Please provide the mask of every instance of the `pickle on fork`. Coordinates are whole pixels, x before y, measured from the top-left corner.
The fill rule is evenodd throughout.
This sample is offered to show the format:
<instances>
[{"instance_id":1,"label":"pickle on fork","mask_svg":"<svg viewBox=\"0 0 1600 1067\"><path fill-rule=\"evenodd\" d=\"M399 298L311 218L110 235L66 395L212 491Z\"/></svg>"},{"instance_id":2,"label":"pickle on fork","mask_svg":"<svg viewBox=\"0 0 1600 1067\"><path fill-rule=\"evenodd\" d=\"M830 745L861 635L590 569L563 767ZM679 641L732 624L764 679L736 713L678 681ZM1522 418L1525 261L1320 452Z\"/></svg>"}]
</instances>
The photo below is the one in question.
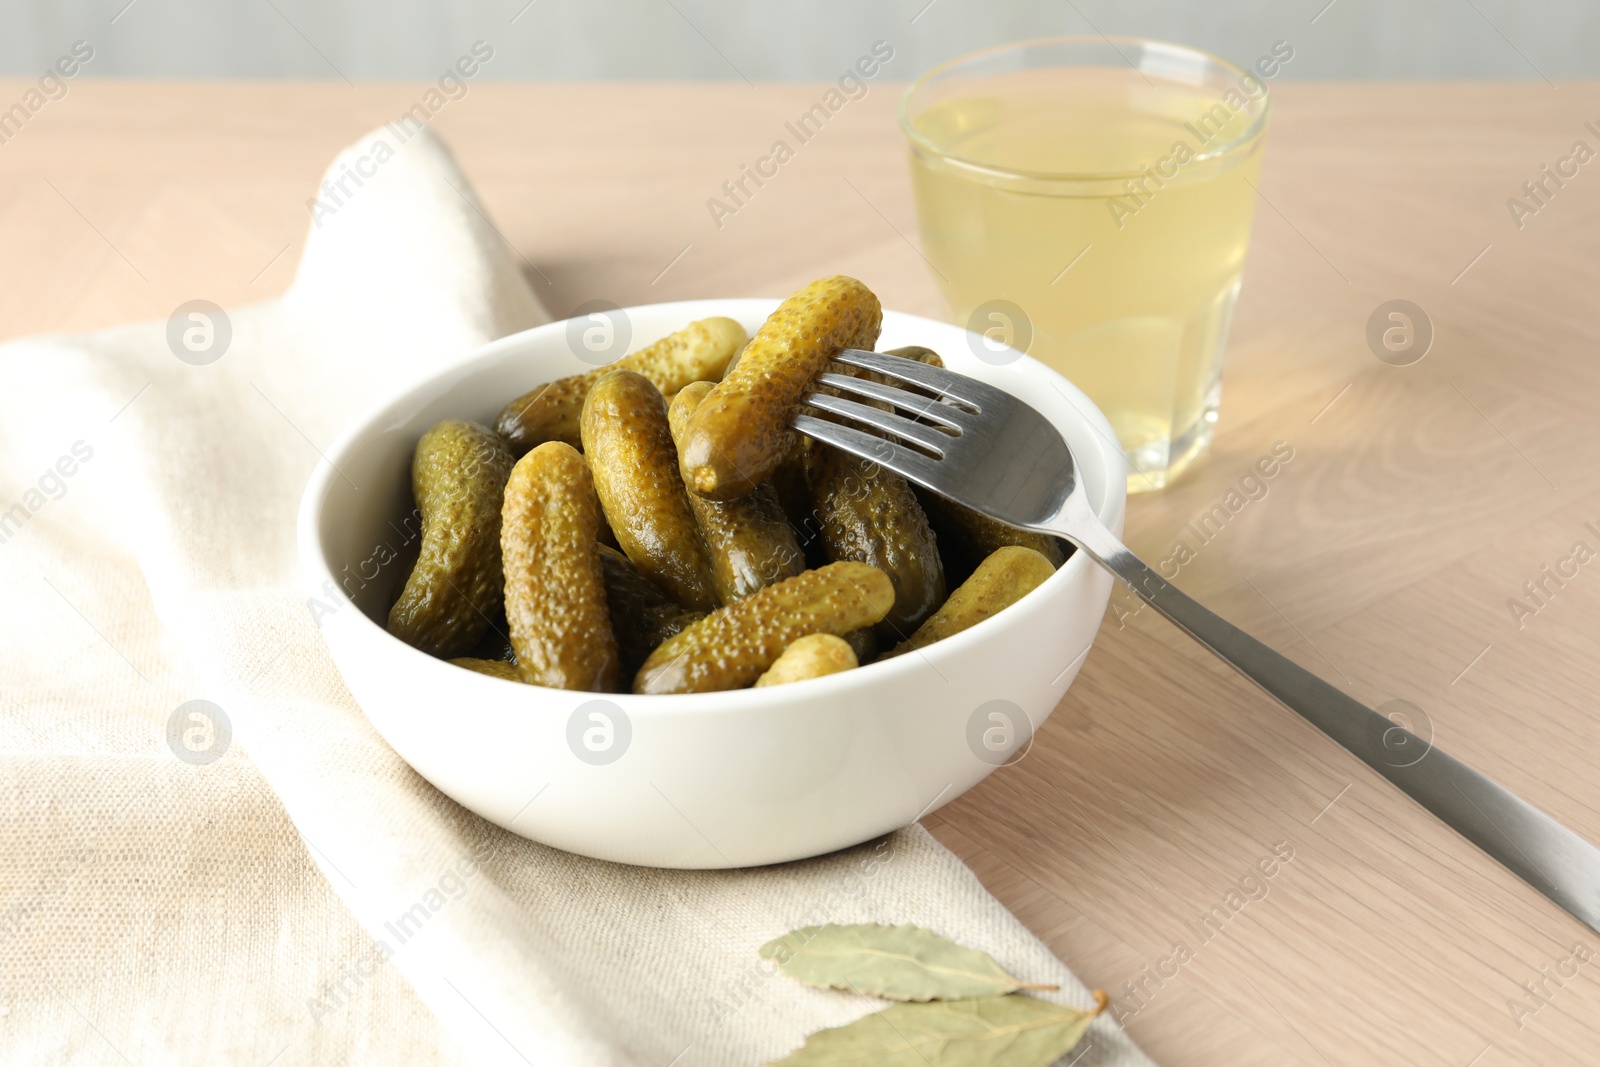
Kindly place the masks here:
<instances>
[{"instance_id":1,"label":"pickle on fork","mask_svg":"<svg viewBox=\"0 0 1600 1067\"><path fill-rule=\"evenodd\" d=\"M680 459L684 480L692 491L721 501L745 495L766 479L788 451L795 436L788 426L791 412L818 373L841 349L873 347L881 325L882 310L875 295L855 278L836 276L815 281L786 299L760 327L730 373L708 393L695 412L681 442Z\"/></svg>"}]
</instances>

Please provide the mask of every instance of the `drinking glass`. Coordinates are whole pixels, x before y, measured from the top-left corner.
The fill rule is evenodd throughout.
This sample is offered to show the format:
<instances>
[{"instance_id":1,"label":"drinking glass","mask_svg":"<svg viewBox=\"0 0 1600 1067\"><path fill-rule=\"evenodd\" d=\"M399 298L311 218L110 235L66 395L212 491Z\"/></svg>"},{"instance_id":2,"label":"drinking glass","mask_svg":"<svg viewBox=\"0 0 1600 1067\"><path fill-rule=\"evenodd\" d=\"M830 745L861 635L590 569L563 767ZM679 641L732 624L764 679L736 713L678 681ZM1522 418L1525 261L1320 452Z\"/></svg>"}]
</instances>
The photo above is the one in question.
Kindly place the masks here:
<instances>
[{"instance_id":1,"label":"drinking glass","mask_svg":"<svg viewBox=\"0 0 1600 1067\"><path fill-rule=\"evenodd\" d=\"M1027 352L1065 374L1100 406L1116 429L1128 466L1129 492L1162 488L1207 449L1217 417L1223 354L1250 232L1268 114L1269 56L1251 72L1191 48L1153 41L1095 37L1036 40L991 48L942 64L915 81L903 98L899 119L907 137L923 253L932 267L953 320L975 331L974 349L981 358L1003 360L1008 345Z\"/></svg>"}]
</instances>

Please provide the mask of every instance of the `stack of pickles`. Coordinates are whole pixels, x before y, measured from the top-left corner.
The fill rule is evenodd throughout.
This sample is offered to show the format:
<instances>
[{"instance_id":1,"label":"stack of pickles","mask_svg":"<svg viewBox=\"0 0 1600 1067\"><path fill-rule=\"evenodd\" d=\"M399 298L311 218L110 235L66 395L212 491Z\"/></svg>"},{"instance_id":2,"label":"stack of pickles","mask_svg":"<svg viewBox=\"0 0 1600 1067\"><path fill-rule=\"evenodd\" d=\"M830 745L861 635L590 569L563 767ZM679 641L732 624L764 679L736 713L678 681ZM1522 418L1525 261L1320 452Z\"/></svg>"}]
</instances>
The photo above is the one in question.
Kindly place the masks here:
<instances>
[{"instance_id":1,"label":"stack of pickles","mask_svg":"<svg viewBox=\"0 0 1600 1067\"><path fill-rule=\"evenodd\" d=\"M742 325L724 317L702 320L604 368L543 385L505 405L492 428L452 418L433 426L416 445L411 481L423 528L420 555L388 617L389 632L423 651L481 673L545 687L598 692L687 693L791 683L918 650L996 613L1044 581L1065 558L1059 541L1004 525L909 484L897 474L799 435L788 424L816 376L842 348L873 348L882 322L879 301L859 280L838 276L815 281L786 300L748 341ZM933 351L911 347L895 353L938 364Z\"/></svg>"}]
</instances>

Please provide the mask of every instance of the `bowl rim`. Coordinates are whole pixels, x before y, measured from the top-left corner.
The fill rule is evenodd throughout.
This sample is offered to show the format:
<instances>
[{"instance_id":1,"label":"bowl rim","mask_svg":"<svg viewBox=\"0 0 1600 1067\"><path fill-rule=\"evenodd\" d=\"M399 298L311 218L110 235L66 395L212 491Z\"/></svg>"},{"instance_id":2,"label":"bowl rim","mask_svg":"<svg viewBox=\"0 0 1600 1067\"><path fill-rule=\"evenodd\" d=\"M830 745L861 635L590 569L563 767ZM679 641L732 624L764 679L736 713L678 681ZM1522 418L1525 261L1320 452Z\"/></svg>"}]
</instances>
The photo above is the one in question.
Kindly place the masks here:
<instances>
[{"instance_id":1,"label":"bowl rim","mask_svg":"<svg viewBox=\"0 0 1600 1067\"><path fill-rule=\"evenodd\" d=\"M1002 612L916 652L826 676L778 686L679 694L651 694L584 692L548 688L500 678L465 669L406 645L367 615L337 581L318 532L322 512L339 479L339 463L366 437L399 419L401 410L424 398L418 395L445 377L466 376L543 336L565 331L569 318L553 320L488 342L389 391L348 422L324 452L307 480L296 515L296 537L301 577L317 595L326 595L329 583L351 608L356 627L368 627L373 635L414 656L420 670L449 670L463 688L492 686L478 691L506 696L520 692L530 703L602 700L623 708L628 715L732 714L755 706L789 704L798 699L820 703L836 692L893 681L897 674L938 667L995 633L997 626L1014 625L1020 616L1003 621L1009 609L1039 604L1043 598L1060 592L1094 566L1081 549L1075 550L1051 577ZM1070 408L1100 438L1094 457L1105 478L1105 492L1095 514L1111 529L1118 529L1126 511L1125 473L1107 461L1107 443L1118 439L1102 411L1066 377L1024 353L1007 365L1050 377ZM630 306L619 310L630 317L684 310L685 322L721 314L742 320L753 314L767 315L784 298L732 297L691 299ZM884 317L971 334L957 325L910 313L885 310ZM1122 461L1120 447L1113 447L1116 462ZM1081 468L1086 458L1073 454Z\"/></svg>"}]
</instances>

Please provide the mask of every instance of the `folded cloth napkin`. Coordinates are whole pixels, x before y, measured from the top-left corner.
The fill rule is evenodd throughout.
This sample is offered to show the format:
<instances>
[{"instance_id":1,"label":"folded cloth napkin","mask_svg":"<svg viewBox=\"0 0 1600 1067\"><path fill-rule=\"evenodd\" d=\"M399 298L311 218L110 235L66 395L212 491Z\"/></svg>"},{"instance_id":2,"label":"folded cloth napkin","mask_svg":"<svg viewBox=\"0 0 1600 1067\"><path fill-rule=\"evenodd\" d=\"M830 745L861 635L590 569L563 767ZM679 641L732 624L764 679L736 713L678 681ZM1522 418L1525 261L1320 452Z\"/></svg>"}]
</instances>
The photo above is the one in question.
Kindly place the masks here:
<instances>
[{"instance_id":1,"label":"folded cloth napkin","mask_svg":"<svg viewBox=\"0 0 1600 1067\"><path fill-rule=\"evenodd\" d=\"M778 1058L814 1031L880 1007L866 998L809 989L772 972L755 949L791 928L822 922L914 922L988 951L1017 976L1061 985L1060 1001L1087 1007L1090 992L919 826L826 858L756 870L690 873L619 866L566 854L507 833L458 807L405 766L364 720L327 657L297 571L293 518L303 484L340 426L379 397L491 340L548 318L450 156L429 133L397 146L386 129L360 141L329 169L334 182L364 159L363 180L318 209L294 285L279 302L231 311L181 308L172 322L10 343L0 355L0 643L0 814L6 846L0 859L0 1053L6 1063L408 1064L743 1065ZM1105 1015L1072 1057L1084 1067L1149 1063Z\"/></svg>"}]
</instances>

